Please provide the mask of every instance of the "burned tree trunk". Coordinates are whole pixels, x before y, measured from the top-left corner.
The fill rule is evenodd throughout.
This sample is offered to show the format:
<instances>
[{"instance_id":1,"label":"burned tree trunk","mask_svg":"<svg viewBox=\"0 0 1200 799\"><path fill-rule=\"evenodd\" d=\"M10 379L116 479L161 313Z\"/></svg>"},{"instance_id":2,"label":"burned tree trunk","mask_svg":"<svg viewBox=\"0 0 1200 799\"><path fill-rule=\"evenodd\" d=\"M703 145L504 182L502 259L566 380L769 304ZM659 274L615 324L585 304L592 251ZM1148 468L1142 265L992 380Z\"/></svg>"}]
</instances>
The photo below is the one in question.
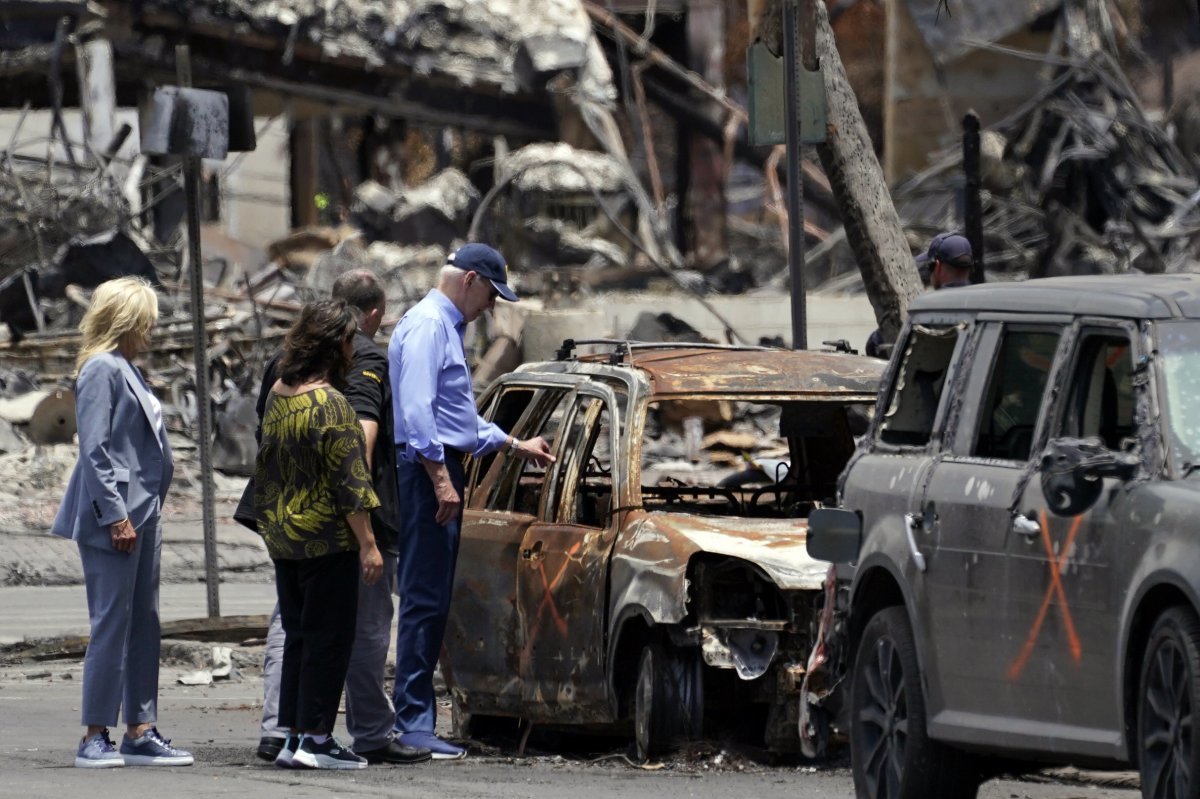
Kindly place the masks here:
<instances>
[{"instance_id":1,"label":"burned tree trunk","mask_svg":"<svg viewBox=\"0 0 1200 799\"><path fill-rule=\"evenodd\" d=\"M817 52L821 60L828 100L828 130L826 142L818 147L820 158L833 190L847 238L863 276L864 285L885 341L894 341L906 314L909 301L921 292L921 284L884 176L838 52L824 3L817 2Z\"/></svg>"}]
</instances>

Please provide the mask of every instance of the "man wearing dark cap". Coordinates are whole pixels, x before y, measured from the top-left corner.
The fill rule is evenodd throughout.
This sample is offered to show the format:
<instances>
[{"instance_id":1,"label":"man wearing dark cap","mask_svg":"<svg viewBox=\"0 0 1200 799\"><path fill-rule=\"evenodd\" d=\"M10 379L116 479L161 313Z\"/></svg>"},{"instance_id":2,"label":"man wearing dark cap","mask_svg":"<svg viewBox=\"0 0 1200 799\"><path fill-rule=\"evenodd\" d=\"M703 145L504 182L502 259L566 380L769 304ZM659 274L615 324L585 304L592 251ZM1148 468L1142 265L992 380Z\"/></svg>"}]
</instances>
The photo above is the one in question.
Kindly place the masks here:
<instances>
[{"instance_id":1,"label":"man wearing dark cap","mask_svg":"<svg viewBox=\"0 0 1200 799\"><path fill-rule=\"evenodd\" d=\"M868 337L864 350L866 356L887 359L887 348L885 348L881 330L877 327ZM919 254L913 259L923 287L928 288L931 284L931 265L928 251Z\"/></svg>"},{"instance_id":2,"label":"man wearing dark cap","mask_svg":"<svg viewBox=\"0 0 1200 799\"><path fill-rule=\"evenodd\" d=\"M498 297L514 303L518 298L507 283L507 267L499 251L475 242L456 250L442 269L437 287L406 313L393 332L388 351L394 413L401 528L398 573L399 612L394 698L395 730L402 745L432 750L434 759L457 759L465 756L465 750L435 736L436 715L432 679L444 636L458 551L464 483L464 459L469 455L480 456L506 448L513 454L544 466L554 461L548 443L540 437L521 442L478 415L464 350L465 326L493 307Z\"/></svg>"},{"instance_id":3,"label":"man wearing dark cap","mask_svg":"<svg viewBox=\"0 0 1200 799\"><path fill-rule=\"evenodd\" d=\"M973 251L969 242L962 234L947 232L934 237L926 254L927 259L930 264L930 283L935 290L960 287L969 285L971 267L973 263Z\"/></svg>"}]
</instances>

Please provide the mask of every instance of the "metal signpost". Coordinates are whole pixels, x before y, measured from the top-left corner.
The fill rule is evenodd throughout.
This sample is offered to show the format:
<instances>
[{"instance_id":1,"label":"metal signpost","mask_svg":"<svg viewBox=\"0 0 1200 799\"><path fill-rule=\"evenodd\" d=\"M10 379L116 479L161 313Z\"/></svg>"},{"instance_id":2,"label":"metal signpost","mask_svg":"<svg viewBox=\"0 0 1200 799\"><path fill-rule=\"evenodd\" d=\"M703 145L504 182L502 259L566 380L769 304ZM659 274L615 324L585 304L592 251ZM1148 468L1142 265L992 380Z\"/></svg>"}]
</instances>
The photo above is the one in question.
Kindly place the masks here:
<instances>
[{"instance_id":1,"label":"metal signpost","mask_svg":"<svg viewBox=\"0 0 1200 799\"><path fill-rule=\"evenodd\" d=\"M190 53L187 45L178 45L175 50L178 87L159 87L154 93L152 105L143 116L141 137L142 153L154 155L176 155L182 158L187 215L188 247L188 274L191 302L198 445L199 449L208 616L220 617L218 556L216 538L212 460L212 417L207 334L205 323L200 221L201 205L201 165L204 158L222 160L231 149L253 150L255 146L247 99L242 93L193 89ZM239 129L231 146L231 95L241 129L249 125L249 133Z\"/></svg>"}]
</instances>

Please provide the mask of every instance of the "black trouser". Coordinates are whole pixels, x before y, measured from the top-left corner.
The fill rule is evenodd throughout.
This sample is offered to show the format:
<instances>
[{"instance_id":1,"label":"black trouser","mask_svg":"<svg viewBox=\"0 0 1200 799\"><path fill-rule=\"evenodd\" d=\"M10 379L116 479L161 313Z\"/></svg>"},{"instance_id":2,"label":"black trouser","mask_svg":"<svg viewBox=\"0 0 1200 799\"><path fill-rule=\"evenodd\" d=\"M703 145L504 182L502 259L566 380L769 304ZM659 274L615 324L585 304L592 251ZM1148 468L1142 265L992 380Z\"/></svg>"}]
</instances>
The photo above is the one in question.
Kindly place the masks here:
<instances>
[{"instance_id":1,"label":"black trouser","mask_svg":"<svg viewBox=\"0 0 1200 799\"><path fill-rule=\"evenodd\" d=\"M278 721L280 727L326 735L334 729L355 635L359 576L359 557L357 552L349 551L304 560L275 560L277 594L285 640L281 673Z\"/></svg>"}]
</instances>

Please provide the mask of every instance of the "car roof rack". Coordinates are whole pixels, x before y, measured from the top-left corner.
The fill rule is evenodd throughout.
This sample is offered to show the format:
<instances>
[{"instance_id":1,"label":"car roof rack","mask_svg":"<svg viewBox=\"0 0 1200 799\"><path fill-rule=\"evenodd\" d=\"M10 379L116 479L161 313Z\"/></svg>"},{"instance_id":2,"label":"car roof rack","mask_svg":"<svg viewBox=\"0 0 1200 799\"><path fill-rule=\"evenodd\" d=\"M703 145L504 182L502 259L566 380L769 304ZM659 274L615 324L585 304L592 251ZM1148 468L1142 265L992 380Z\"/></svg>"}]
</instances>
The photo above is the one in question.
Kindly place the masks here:
<instances>
[{"instance_id":1,"label":"car roof rack","mask_svg":"<svg viewBox=\"0 0 1200 799\"><path fill-rule=\"evenodd\" d=\"M601 339L564 339L560 348L555 353L555 361L572 360L575 348L581 345L611 345L614 349L608 358L609 364L618 364L635 350L673 349L678 348L719 350L766 351L774 348L751 345L740 345L703 342L648 342L619 339L599 338Z\"/></svg>"}]
</instances>

